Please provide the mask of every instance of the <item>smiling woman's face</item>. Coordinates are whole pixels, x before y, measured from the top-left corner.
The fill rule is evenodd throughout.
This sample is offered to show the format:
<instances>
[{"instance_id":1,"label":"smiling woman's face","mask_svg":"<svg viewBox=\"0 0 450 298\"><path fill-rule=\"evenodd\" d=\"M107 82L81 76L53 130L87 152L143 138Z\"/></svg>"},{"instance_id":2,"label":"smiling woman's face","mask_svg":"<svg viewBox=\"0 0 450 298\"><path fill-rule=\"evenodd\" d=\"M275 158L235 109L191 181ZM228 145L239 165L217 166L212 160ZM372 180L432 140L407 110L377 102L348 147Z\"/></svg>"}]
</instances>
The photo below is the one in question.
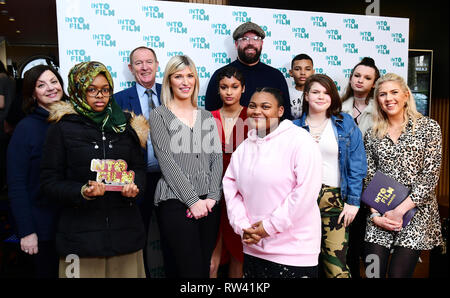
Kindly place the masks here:
<instances>
[{"instance_id":1,"label":"smiling woman's face","mask_svg":"<svg viewBox=\"0 0 450 298\"><path fill-rule=\"evenodd\" d=\"M380 106L382 110L386 113L389 118L395 117L401 115L403 115L406 103L409 98L409 92L403 89L401 85L397 82L393 81L386 81L379 86L378 91L378 95L377 99Z\"/></svg>"},{"instance_id":2,"label":"smiling woman's face","mask_svg":"<svg viewBox=\"0 0 450 298\"><path fill-rule=\"evenodd\" d=\"M170 84L174 99L183 100L187 99L191 99L193 93L195 88L196 80L194 74L189 67L185 67L183 70L173 73L170 77Z\"/></svg>"},{"instance_id":3,"label":"smiling woman's face","mask_svg":"<svg viewBox=\"0 0 450 298\"><path fill-rule=\"evenodd\" d=\"M275 97L271 93L263 92L255 92L251 98L247 110L247 115L249 119L249 125L254 128L259 132L265 131L266 135L275 129L278 125L280 117L284 114L284 107L278 105L278 102Z\"/></svg>"},{"instance_id":4,"label":"smiling woman's face","mask_svg":"<svg viewBox=\"0 0 450 298\"><path fill-rule=\"evenodd\" d=\"M63 92L61 84L58 79L52 71L46 69L41 75L36 82L34 93L34 97L36 98L38 105L46 109L47 109L50 104L57 101L61 100L62 96L63 96Z\"/></svg>"}]
</instances>

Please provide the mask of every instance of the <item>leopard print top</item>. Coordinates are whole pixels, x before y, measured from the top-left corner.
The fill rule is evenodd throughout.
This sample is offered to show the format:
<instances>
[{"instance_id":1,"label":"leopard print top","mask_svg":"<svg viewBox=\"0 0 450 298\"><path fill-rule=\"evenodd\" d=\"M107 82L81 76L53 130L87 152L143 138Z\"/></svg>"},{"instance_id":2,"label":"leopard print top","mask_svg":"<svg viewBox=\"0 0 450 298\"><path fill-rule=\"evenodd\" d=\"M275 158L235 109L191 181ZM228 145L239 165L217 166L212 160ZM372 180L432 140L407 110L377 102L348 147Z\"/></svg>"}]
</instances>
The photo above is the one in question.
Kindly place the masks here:
<instances>
[{"instance_id":1,"label":"leopard print top","mask_svg":"<svg viewBox=\"0 0 450 298\"><path fill-rule=\"evenodd\" d=\"M405 130L395 144L388 134L382 139L378 139L371 130L367 131L364 137L365 148L368 161L368 171L364 183L364 187L369 183L377 170L390 176L411 189L410 198L415 204L418 210L408 225L399 232L387 231L375 225L367 218L365 241L378 244L388 248L399 246L417 250L429 250L443 243L438 205L435 193L435 189L439 179L442 155L442 147L441 128L437 122L427 117L422 117L416 121L415 129L412 133L413 123L410 119Z\"/></svg>"}]
</instances>

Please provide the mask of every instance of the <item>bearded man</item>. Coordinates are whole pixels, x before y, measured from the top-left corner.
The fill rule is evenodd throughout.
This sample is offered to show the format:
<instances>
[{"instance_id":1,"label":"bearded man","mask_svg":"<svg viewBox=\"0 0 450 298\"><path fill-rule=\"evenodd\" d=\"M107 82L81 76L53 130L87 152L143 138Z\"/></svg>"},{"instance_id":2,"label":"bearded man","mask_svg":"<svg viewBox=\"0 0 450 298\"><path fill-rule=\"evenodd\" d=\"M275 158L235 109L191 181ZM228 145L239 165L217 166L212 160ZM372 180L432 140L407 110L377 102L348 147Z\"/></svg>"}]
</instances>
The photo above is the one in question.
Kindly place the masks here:
<instances>
[{"instance_id":1,"label":"bearded man","mask_svg":"<svg viewBox=\"0 0 450 298\"><path fill-rule=\"evenodd\" d=\"M256 24L251 22L246 22L237 27L233 33L233 37L238 57L235 61L215 71L208 84L205 101L205 109L211 111L217 110L222 106L222 102L219 96L218 89L217 75L221 69L227 66L233 66L240 70L243 74L245 79L245 90L241 97L240 101L241 105L247 107L250 99L257 88L270 87L276 88L281 91L284 101L284 110L283 119L292 119L288 88L286 80L281 72L275 68L261 62L260 57L262 50L265 34L264 30Z\"/></svg>"}]
</instances>

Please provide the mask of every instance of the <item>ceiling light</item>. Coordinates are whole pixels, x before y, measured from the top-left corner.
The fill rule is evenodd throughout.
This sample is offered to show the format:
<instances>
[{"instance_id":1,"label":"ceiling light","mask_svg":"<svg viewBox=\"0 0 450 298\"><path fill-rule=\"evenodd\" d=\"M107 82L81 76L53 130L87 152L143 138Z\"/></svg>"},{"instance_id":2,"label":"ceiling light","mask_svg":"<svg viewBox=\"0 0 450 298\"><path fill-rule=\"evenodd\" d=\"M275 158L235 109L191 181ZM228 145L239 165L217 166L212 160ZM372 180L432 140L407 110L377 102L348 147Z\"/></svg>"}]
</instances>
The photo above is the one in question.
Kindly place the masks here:
<instances>
[{"instance_id":1,"label":"ceiling light","mask_svg":"<svg viewBox=\"0 0 450 298\"><path fill-rule=\"evenodd\" d=\"M4 0L0 0L0 4L6 4L6 1Z\"/></svg>"},{"instance_id":2,"label":"ceiling light","mask_svg":"<svg viewBox=\"0 0 450 298\"><path fill-rule=\"evenodd\" d=\"M14 22L15 20L15 18L13 17L9 17L9 21Z\"/></svg>"},{"instance_id":3,"label":"ceiling light","mask_svg":"<svg viewBox=\"0 0 450 298\"><path fill-rule=\"evenodd\" d=\"M20 30L16 30L16 33L19 34L22 32Z\"/></svg>"}]
</instances>

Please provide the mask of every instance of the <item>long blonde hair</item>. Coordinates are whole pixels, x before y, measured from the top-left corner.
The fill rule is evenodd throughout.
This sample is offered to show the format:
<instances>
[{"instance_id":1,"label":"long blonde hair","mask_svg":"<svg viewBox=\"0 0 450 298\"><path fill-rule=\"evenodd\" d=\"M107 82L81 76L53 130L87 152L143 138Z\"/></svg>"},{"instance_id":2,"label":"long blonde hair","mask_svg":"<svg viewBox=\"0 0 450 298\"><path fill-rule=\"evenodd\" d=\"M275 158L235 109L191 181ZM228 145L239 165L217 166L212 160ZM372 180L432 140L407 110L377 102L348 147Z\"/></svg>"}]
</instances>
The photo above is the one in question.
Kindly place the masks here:
<instances>
[{"instance_id":1,"label":"long blonde hair","mask_svg":"<svg viewBox=\"0 0 450 298\"><path fill-rule=\"evenodd\" d=\"M198 74L194 63L190 57L183 55L178 55L171 58L168 62L165 69L164 74L162 85L161 96L162 104L168 107L173 98L173 92L170 85L170 76L175 73L184 70L187 66L191 70L194 75L195 79L195 87L191 97L191 102L194 107L197 107L198 96L199 90L199 83Z\"/></svg>"},{"instance_id":2,"label":"long blonde hair","mask_svg":"<svg viewBox=\"0 0 450 298\"><path fill-rule=\"evenodd\" d=\"M375 90L374 94L375 98L374 102L375 108L375 112L373 118L373 126L372 128L375 135L379 138L383 138L387 133L389 126L388 117L386 113L382 110L378 100L380 87L383 83L392 81L398 83L400 87L404 92L408 92L409 96L406 102L403 116L404 120L402 124L402 130L403 132L410 118L413 122L413 132L417 120L422 117L422 114L417 111L415 101L412 93L410 89L403 78L397 74L391 73L387 73L378 80L375 85Z\"/></svg>"}]
</instances>

